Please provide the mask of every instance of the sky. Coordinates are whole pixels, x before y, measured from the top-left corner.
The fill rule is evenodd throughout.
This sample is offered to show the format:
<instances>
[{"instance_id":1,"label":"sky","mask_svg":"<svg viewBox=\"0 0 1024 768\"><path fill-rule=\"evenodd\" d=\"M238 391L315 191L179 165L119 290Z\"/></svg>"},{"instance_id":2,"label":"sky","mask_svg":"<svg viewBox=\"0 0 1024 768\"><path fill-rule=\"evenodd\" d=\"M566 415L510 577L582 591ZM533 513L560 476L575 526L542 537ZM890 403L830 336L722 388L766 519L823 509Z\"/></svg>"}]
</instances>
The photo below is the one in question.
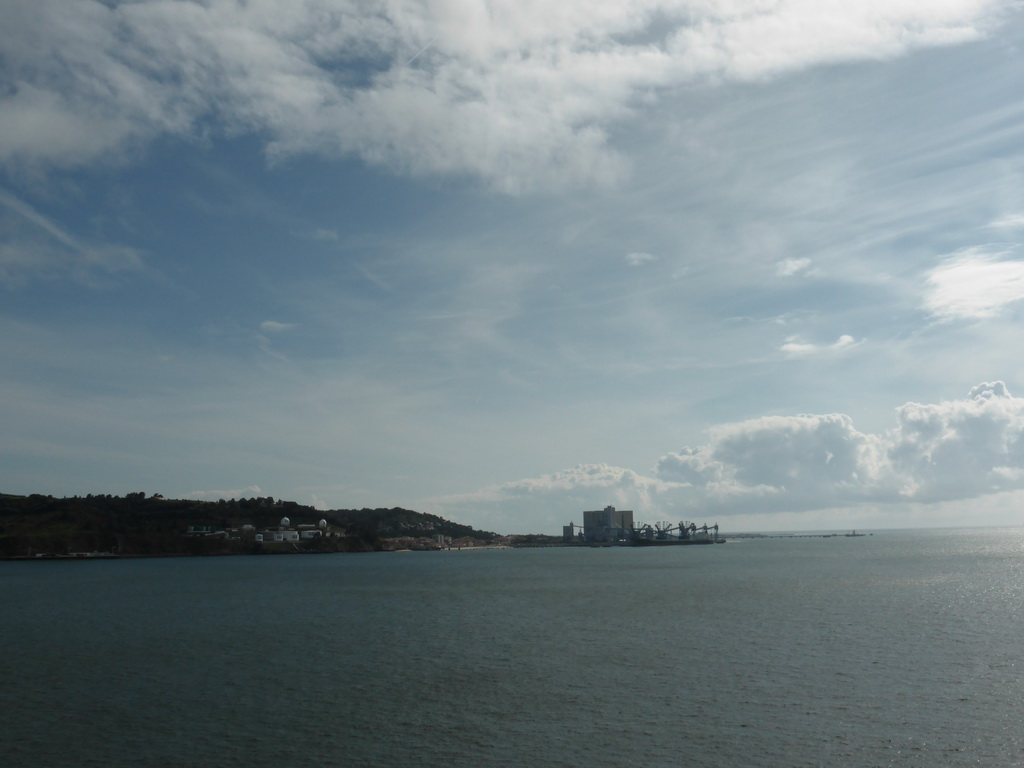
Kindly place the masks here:
<instances>
[{"instance_id":1,"label":"sky","mask_svg":"<svg viewBox=\"0 0 1024 768\"><path fill-rule=\"evenodd\" d=\"M0 0L0 493L66 495L142 492L197 499L273 496L324 509L403 506L501 533L550 533L605 505L634 510L637 521L719 523L721 531L870 529L1024 524L1024 9L1018 1L623 0L290 0Z\"/></svg>"}]
</instances>

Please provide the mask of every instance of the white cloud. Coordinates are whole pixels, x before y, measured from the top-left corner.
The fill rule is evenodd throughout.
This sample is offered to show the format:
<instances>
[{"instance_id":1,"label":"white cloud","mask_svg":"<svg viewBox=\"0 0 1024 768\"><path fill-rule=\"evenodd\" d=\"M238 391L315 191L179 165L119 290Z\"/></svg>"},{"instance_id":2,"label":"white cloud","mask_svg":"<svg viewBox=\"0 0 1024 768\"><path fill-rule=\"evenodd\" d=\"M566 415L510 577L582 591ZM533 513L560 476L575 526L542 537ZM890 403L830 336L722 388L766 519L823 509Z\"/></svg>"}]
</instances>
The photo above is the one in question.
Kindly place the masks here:
<instances>
[{"instance_id":1,"label":"white cloud","mask_svg":"<svg viewBox=\"0 0 1024 768\"><path fill-rule=\"evenodd\" d=\"M299 326L295 324L287 323L283 323L271 320L267 320L260 323L260 328L265 331L271 333L280 333L294 329Z\"/></svg>"},{"instance_id":2,"label":"white cloud","mask_svg":"<svg viewBox=\"0 0 1024 768\"><path fill-rule=\"evenodd\" d=\"M686 483L702 488L717 497L781 494L787 497L802 496L812 492L825 505L841 490L860 498L866 488L874 488L885 474L882 445L879 439L856 431L849 417L841 414L824 415L774 416L717 427L711 430L709 446L668 454L658 461L656 472L660 479Z\"/></svg>"},{"instance_id":3,"label":"white cloud","mask_svg":"<svg viewBox=\"0 0 1024 768\"><path fill-rule=\"evenodd\" d=\"M842 414L772 416L719 426L709 430L707 444L662 455L650 476L603 464L581 465L567 470L489 488L475 494L434 500L440 509L467 509L517 531L517 519L543 520L551 531L583 510L609 505L637 510L639 520L700 516L776 514L812 510L846 510L855 505L898 505L947 502L1024 489L1024 399L1013 397L1003 382L990 382L972 388L965 399L926 405L908 403L896 409L896 428L880 435L857 431L850 416Z\"/></svg>"},{"instance_id":4,"label":"white cloud","mask_svg":"<svg viewBox=\"0 0 1024 768\"><path fill-rule=\"evenodd\" d=\"M648 253L640 252L634 252L626 255L625 260L628 265L634 267L638 267L650 262L655 261L656 257Z\"/></svg>"},{"instance_id":5,"label":"white cloud","mask_svg":"<svg viewBox=\"0 0 1024 768\"><path fill-rule=\"evenodd\" d=\"M1024 262L1010 259L1007 251L994 252L981 248L970 248L949 257L940 265L929 272L926 279L927 287L924 299L924 308L939 319L982 319L994 317L1005 307L1024 298Z\"/></svg>"},{"instance_id":6,"label":"white cloud","mask_svg":"<svg viewBox=\"0 0 1024 768\"><path fill-rule=\"evenodd\" d=\"M895 502L901 500L930 501L970 498L982 494L1024 487L1024 399L1012 397L1003 381L976 385L965 399L930 405L908 403L897 409L897 427L884 435L861 434L846 415L771 417L712 428L708 445L665 455L657 464L658 479L686 483L707 493L707 501L741 497L752 492L776 495L775 502L791 510L868 500Z\"/></svg>"},{"instance_id":7,"label":"white cloud","mask_svg":"<svg viewBox=\"0 0 1024 768\"><path fill-rule=\"evenodd\" d=\"M600 509L610 504L623 509L648 509L653 505L656 489L664 484L657 479L644 477L629 469L602 464L581 464L566 470L489 487L474 493L455 496L448 496L430 500L427 506L450 514L453 509L472 510L479 526L508 531L525 532L523 526L538 526L534 532L555 530L571 521L564 516L576 514L585 509Z\"/></svg>"},{"instance_id":8,"label":"white cloud","mask_svg":"<svg viewBox=\"0 0 1024 768\"><path fill-rule=\"evenodd\" d=\"M343 0L170 3L154 0L110 5L91 0L12 0L6 3L0 43L5 53L0 124L0 162L68 166L110 158L163 134L200 138L205 132L266 135L268 155L279 159L296 153L353 154L407 173L472 174L507 192L573 183L610 183L625 173L625 164L607 144L610 127L660 90L708 78L756 79L820 63L891 57L921 47L959 43L979 37L1009 3L992 0L949 0L936 4L909 0L844 4L789 0L768 4L755 0L710 4L696 0L642 0L632 3L570 1L556 4L498 0L452 0L423 4Z\"/></svg>"},{"instance_id":9,"label":"white cloud","mask_svg":"<svg viewBox=\"0 0 1024 768\"><path fill-rule=\"evenodd\" d=\"M776 268L777 274L784 277L793 276L808 270L813 262L808 258L801 258L795 259L791 258L787 258L776 263Z\"/></svg>"},{"instance_id":10,"label":"white cloud","mask_svg":"<svg viewBox=\"0 0 1024 768\"><path fill-rule=\"evenodd\" d=\"M806 342L797 336L786 337L785 343L781 345L780 350L790 356L795 357L802 357L826 354L836 354L860 344L852 336L844 334L831 344L821 345Z\"/></svg>"},{"instance_id":11,"label":"white cloud","mask_svg":"<svg viewBox=\"0 0 1024 768\"><path fill-rule=\"evenodd\" d=\"M1017 229L1024 228L1024 214L1010 214L991 222L988 226L995 229Z\"/></svg>"},{"instance_id":12,"label":"white cloud","mask_svg":"<svg viewBox=\"0 0 1024 768\"><path fill-rule=\"evenodd\" d=\"M982 33L986 18L997 6L982 2L928 4L909 0L894 2L871 1L848 5L816 2L812 0L792 0L772 3L734 2L710 4L697 13L694 23L678 29L673 36L670 50L679 54L680 65L690 72L746 79L755 79L815 63L863 59L880 59L896 55L917 47L960 43L975 39Z\"/></svg>"},{"instance_id":13,"label":"white cloud","mask_svg":"<svg viewBox=\"0 0 1024 768\"><path fill-rule=\"evenodd\" d=\"M983 493L1020 488L1024 479L1024 399L1012 397L1003 381L980 384L972 389L965 400L929 405L908 403L897 410L898 427L890 437L889 453L895 473L903 479L902 494L918 499L969 498Z\"/></svg>"},{"instance_id":14,"label":"white cloud","mask_svg":"<svg viewBox=\"0 0 1024 768\"><path fill-rule=\"evenodd\" d=\"M600 489L602 493L612 493L620 503L627 499L648 494L654 481L642 477L631 470L602 464L580 464L571 469L534 478L503 484L496 489L499 494L526 495L584 489Z\"/></svg>"}]
</instances>

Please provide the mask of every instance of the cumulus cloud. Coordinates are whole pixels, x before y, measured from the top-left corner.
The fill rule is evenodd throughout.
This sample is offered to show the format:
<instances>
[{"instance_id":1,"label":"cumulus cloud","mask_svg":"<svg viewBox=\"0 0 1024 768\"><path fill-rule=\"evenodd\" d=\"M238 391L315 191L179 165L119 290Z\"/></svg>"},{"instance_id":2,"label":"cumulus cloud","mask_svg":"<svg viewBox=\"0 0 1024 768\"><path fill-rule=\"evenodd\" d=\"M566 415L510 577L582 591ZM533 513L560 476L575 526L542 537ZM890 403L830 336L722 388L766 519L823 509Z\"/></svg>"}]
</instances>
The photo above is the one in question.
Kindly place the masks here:
<instances>
[{"instance_id":1,"label":"cumulus cloud","mask_svg":"<svg viewBox=\"0 0 1024 768\"><path fill-rule=\"evenodd\" d=\"M984 319L993 317L1008 305L1024 299L1024 262L1012 259L1009 251L992 251L982 248L970 248L949 257L941 264L929 272L926 278L925 309L939 319Z\"/></svg>"},{"instance_id":2,"label":"cumulus cloud","mask_svg":"<svg viewBox=\"0 0 1024 768\"><path fill-rule=\"evenodd\" d=\"M1013 397L1002 381L974 386L965 399L928 405L907 403L896 410L897 427L881 436L856 431L850 418L841 414L768 417L711 429L707 445L664 455L654 471L658 479L687 485L700 491L704 502L734 502L753 495L772 497L771 508L804 509L866 501L937 501L969 498L982 494L1024 487L1024 399Z\"/></svg>"},{"instance_id":3,"label":"cumulus cloud","mask_svg":"<svg viewBox=\"0 0 1024 768\"><path fill-rule=\"evenodd\" d=\"M0 36L5 61L0 86L0 161L65 167L115 157L165 134L189 137L251 133L267 138L265 151L275 159L298 153L351 154L405 173L472 174L507 192L563 183L611 183L625 171L624 163L607 144L610 127L660 90L707 79L756 79L825 62L891 57L919 47L961 43L982 35L1009 0L949 0L940 4L908 0L847 4L786 0L768 4L755 0L711 4L696 0L535 3L512 0L451 0L413 4L365 0L317 0L181 3L147 0L119 4L94 0L8 0Z\"/></svg>"},{"instance_id":4,"label":"cumulus cloud","mask_svg":"<svg viewBox=\"0 0 1024 768\"><path fill-rule=\"evenodd\" d=\"M823 506L834 503L838 497L863 498L886 477L883 445L879 438L858 432L848 416L840 414L776 416L721 426L711 430L709 444L699 448L689 448L662 456L656 467L656 476L662 480L685 483L715 498L731 498L777 496L791 503L794 498L812 497Z\"/></svg>"},{"instance_id":5,"label":"cumulus cloud","mask_svg":"<svg viewBox=\"0 0 1024 768\"><path fill-rule=\"evenodd\" d=\"M539 524L543 530L557 529L569 520L565 517L586 509L601 509L610 504L622 509L649 509L654 504L657 490L665 484L655 478L645 477L632 470L603 464L581 464L569 469L489 487L474 493L432 499L429 505L439 511L457 509L472 510L484 526L491 526L497 529L522 532L521 509L529 507L531 524Z\"/></svg>"},{"instance_id":6,"label":"cumulus cloud","mask_svg":"<svg viewBox=\"0 0 1024 768\"><path fill-rule=\"evenodd\" d=\"M594 499L593 503L609 499L620 505L645 502L659 483L654 479L644 477L631 470L604 464L580 464L570 469L540 476L501 484L460 498L467 501L490 501L511 497L525 497L562 496L567 493L574 495L581 499ZM605 501L602 506L610 502Z\"/></svg>"},{"instance_id":7,"label":"cumulus cloud","mask_svg":"<svg viewBox=\"0 0 1024 768\"><path fill-rule=\"evenodd\" d=\"M935 500L951 498L967 498L985 493L1020 488L1024 479L1024 399L1013 397L1003 382L982 383L972 389L965 400L928 405L908 403L897 410L898 427L889 437L888 455L895 475L901 480L900 494L918 499Z\"/></svg>"},{"instance_id":8,"label":"cumulus cloud","mask_svg":"<svg viewBox=\"0 0 1024 768\"><path fill-rule=\"evenodd\" d=\"M580 464L570 469L532 479L522 480L498 486L497 491L502 494L530 494L556 492L572 489L598 489L603 493L619 494L619 501L648 493L654 483L650 479L644 478L631 470L604 464Z\"/></svg>"},{"instance_id":9,"label":"cumulus cloud","mask_svg":"<svg viewBox=\"0 0 1024 768\"><path fill-rule=\"evenodd\" d=\"M690 518L851 508L850 506L947 502L1024 489L1024 399L1013 396L1002 381L978 384L963 399L931 404L907 403L896 409L896 427L880 435L861 432L845 414L770 416L709 429L707 444L664 454L648 476L624 468L594 464L496 486L475 494L438 500L444 508L461 507L485 511L514 531L517 513L547 509L549 528L566 523L577 512L609 505L637 510L639 520Z\"/></svg>"}]
</instances>

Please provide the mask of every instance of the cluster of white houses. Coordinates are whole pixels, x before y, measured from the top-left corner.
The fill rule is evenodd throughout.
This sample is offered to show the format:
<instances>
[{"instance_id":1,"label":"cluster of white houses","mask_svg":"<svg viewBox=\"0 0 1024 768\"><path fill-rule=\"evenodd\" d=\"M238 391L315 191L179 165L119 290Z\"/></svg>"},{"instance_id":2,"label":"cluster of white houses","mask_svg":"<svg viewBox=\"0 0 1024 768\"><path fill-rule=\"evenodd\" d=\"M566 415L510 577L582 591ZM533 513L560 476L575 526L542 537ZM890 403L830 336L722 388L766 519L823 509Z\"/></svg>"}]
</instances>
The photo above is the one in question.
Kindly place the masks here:
<instances>
[{"instance_id":1,"label":"cluster of white houses","mask_svg":"<svg viewBox=\"0 0 1024 768\"><path fill-rule=\"evenodd\" d=\"M289 518L283 517L277 530L268 530L255 533L255 541L260 542L297 542L304 539L310 539L322 537L326 532L328 525L326 519L321 519L315 526L311 524L300 524L292 528Z\"/></svg>"},{"instance_id":2,"label":"cluster of white houses","mask_svg":"<svg viewBox=\"0 0 1024 768\"><path fill-rule=\"evenodd\" d=\"M283 517L277 527L259 531L252 525L248 524L237 527L224 529L216 529L210 526L189 526L187 534L195 536L219 536L229 539L251 539L256 542L265 543L296 543L325 536L338 535L329 530L327 520L321 519L317 524L300 524L293 526L288 517Z\"/></svg>"},{"instance_id":3,"label":"cluster of white houses","mask_svg":"<svg viewBox=\"0 0 1024 768\"><path fill-rule=\"evenodd\" d=\"M300 548L311 540L332 537L344 537L344 528L330 526L325 518L315 524L301 523L294 526L288 517L283 517L278 526L260 530L250 524L226 528L210 525L188 525L187 535L193 537L216 537L229 541L247 541L263 544L294 545ZM429 535L412 535L389 538L382 541L382 548L386 550L436 550L474 548L505 545L509 544L509 537L498 538L497 543L468 537L454 538L440 534Z\"/></svg>"}]
</instances>

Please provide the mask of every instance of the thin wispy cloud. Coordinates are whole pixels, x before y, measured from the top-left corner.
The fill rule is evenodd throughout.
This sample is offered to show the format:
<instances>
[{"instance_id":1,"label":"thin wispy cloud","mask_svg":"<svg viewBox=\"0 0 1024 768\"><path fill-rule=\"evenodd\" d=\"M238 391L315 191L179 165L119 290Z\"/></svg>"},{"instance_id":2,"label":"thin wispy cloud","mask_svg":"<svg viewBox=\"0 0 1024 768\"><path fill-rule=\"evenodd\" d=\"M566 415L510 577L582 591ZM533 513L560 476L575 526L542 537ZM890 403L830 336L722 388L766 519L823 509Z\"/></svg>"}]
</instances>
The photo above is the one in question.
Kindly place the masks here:
<instances>
[{"instance_id":1,"label":"thin wispy cloud","mask_svg":"<svg viewBox=\"0 0 1024 768\"><path fill-rule=\"evenodd\" d=\"M23 201L5 192L0 191L0 204L49 236L58 243L65 246L74 251L81 251L82 249L75 239Z\"/></svg>"},{"instance_id":2,"label":"thin wispy cloud","mask_svg":"<svg viewBox=\"0 0 1024 768\"><path fill-rule=\"evenodd\" d=\"M632 267L638 267L656 260L656 257L651 254L642 252L633 252L626 255L625 259L627 264Z\"/></svg>"},{"instance_id":3,"label":"thin wispy cloud","mask_svg":"<svg viewBox=\"0 0 1024 768\"><path fill-rule=\"evenodd\" d=\"M800 336L791 336L786 339L785 343L781 345L780 350L789 356L798 357L805 357L826 354L835 354L857 346L858 342L850 335L844 334L831 344L817 344L804 341Z\"/></svg>"},{"instance_id":4,"label":"thin wispy cloud","mask_svg":"<svg viewBox=\"0 0 1024 768\"><path fill-rule=\"evenodd\" d=\"M141 269L144 261L137 249L116 243L89 242L72 234L24 201L0 189L0 224L6 236L0 244L0 281L14 282L49 276L70 276L82 282L91 283L113 274Z\"/></svg>"},{"instance_id":5,"label":"thin wispy cloud","mask_svg":"<svg viewBox=\"0 0 1024 768\"><path fill-rule=\"evenodd\" d=\"M260 328L264 331L270 333L283 333L294 329L298 327L298 325L293 323L284 323L271 320L267 320L260 323Z\"/></svg>"},{"instance_id":6,"label":"thin wispy cloud","mask_svg":"<svg viewBox=\"0 0 1024 768\"><path fill-rule=\"evenodd\" d=\"M971 248L947 258L927 275L924 305L928 312L941 319L985 319L993 317L1006 307L1024 299L1024 262L1011 258L1011 253L1006 251L993 251L982 248Z\"/></svg>"},{"instance_id":7,"label":"thin wispy cloud","mask_svg":"<svg viewBox=\"0 0 1024 768\"><path fill-rule=\"evenodd\" d=\"M991 222L988 226L993 229L1008 230L1024 229L1024 214L1010 214Z\"/></svg>"}]
</instances>

